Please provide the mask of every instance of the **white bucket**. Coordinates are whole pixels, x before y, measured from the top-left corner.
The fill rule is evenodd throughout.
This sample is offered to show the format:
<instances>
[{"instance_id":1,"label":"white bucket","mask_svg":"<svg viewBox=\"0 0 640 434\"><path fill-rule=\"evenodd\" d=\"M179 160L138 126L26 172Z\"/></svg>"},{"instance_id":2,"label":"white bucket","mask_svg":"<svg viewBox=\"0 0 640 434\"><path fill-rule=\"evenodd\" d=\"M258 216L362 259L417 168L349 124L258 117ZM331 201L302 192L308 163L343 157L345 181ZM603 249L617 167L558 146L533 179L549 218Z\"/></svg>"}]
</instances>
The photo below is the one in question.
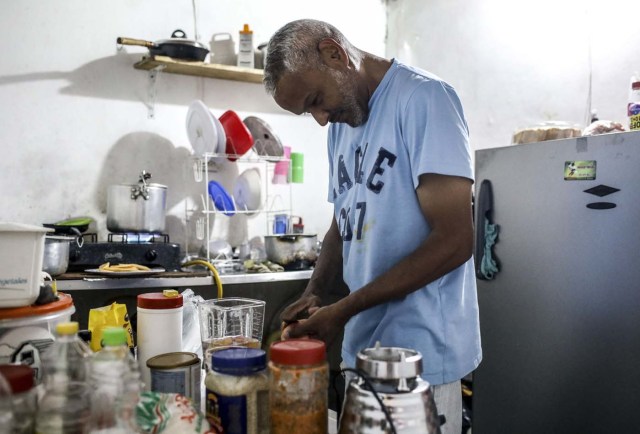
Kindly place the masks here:
<instances>
[{"instance_id":1,"label":"white bucket","mask_svg":"<svg viewBox=\"0 0 640 434\"><path fill-rule=\"evenodd\" d=\"M38 297L42 280L41 273L43 264L44 252L45 234L53 230L44 227L17 223L0 222L0 308L26 306L32 304Z\"/></svg>"}]
</instances>

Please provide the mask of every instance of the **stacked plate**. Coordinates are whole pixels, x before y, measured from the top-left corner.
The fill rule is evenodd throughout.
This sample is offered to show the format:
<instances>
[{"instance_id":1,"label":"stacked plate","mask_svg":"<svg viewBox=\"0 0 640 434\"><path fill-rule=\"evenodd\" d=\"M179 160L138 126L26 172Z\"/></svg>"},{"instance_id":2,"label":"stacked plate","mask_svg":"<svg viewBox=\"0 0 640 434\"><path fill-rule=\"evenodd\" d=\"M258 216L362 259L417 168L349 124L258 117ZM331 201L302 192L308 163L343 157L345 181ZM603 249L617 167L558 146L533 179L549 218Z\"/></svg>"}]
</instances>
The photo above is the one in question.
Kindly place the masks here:
<instances>
[{"instance_id":1,"label":"stacked plate","mask_svg":"<svg viewBox=\"0 0 640 434\"><path fill-rule=\"evenodd\" d=\"M241 173L239 177L236 180L233 191L233 195L237 209L241 211L245 212L249 215L253 215L260 210L262 204L261 183L261 178L259 170L255 168L250 168Z\"/></svg>"},{"instance_id":2,"label":"stacked plate","mask_svg":"<svg viewBox=\"0 0 640 434\"><path fill-rule=\"evenodd\" d=\"M187 115L186 122L187 134L195 155L199 157L203 157L207 154L225 153L226 144L226 135L223 127L219 120L213 115L203 101L199 100L195 100L190 104Z\"/></svg>"}]
</instances>

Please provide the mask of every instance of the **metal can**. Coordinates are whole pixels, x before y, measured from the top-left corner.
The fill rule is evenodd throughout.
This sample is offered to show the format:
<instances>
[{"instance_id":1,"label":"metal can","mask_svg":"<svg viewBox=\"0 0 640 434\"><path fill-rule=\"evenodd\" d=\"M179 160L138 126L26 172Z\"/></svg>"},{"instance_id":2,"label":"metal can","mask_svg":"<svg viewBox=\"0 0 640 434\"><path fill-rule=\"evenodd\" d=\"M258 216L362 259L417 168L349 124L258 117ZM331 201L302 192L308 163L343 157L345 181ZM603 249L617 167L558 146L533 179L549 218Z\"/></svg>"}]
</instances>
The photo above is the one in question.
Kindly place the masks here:
<instances>
[{"instance_id":1,"label":"metal can","mask_svg":"<svg viewBox=\"0 0 640 434\"><path fill-rule=\"evenodd\" d=\"M148 359L147 366L150 370L151 374L151 390L156 392L167 393L177 393L185 396L191 399L195 408L200 408L201 396L201 364L197 354L189 352L173 352L158 355Z\"/></svg>"}]
</instances>

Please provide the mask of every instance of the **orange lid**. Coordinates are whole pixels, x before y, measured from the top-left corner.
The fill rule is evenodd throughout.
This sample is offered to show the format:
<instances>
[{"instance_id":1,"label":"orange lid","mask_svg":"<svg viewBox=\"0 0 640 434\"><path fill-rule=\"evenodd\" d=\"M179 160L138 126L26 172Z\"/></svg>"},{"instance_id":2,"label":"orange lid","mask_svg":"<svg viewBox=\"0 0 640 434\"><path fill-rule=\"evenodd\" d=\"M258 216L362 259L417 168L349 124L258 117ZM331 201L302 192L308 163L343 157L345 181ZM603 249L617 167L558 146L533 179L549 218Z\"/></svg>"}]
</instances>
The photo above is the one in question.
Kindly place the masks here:
<instances>
[{"instance_id":1,"label":"orange lid","mask_svg":"<svg viewBox=\"0 0 640 434\"><path fill-rule=\"evenodd\" d=\"M38 316L61 311L73 306L73 301L71 296L65 293L57 292L58 300L53 302L42 305L34 305L0 309L0 320L22 318L33 316Z\"/></svg>"},{"instance_id":2,"label":"orange lid","mask_svg":"<svg viewBox=\"0 0 640 434\"><path fill-rule=\"evenodd\" d=\"M326 348L323 341L312 339L291 339L283 341L277 341L271 344L270 351L270 358L273 363L284 365L297 365L299 366L320 364L326 360Z\"/></svg>"}]
</instances>

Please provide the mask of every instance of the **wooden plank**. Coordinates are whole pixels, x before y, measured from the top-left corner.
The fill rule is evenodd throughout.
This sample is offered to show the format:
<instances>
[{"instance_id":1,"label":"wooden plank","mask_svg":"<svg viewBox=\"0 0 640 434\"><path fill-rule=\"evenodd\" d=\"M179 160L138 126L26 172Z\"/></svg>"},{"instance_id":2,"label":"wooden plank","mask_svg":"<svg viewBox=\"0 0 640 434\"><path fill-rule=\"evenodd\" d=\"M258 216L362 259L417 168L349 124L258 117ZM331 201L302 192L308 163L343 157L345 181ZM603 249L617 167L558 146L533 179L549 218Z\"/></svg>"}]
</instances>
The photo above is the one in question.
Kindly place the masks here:
<instances>
[{"instance_id":1,"label":"wooden plank","mask_svg":"<svg viewBox=\"0 0 640 434\"><path fill-rule=\"evenodd\" d=\"M204 77L239 81L255 83L262 83L263 75L263 70L259 69L250 69L227 65L206 63L198 61L182 61L162 56L144 56L142 60L134 64L134 68L142 70L150 70L159 66L163 67L162 71L170 73Z\"/></svg>"}]
</instances>

